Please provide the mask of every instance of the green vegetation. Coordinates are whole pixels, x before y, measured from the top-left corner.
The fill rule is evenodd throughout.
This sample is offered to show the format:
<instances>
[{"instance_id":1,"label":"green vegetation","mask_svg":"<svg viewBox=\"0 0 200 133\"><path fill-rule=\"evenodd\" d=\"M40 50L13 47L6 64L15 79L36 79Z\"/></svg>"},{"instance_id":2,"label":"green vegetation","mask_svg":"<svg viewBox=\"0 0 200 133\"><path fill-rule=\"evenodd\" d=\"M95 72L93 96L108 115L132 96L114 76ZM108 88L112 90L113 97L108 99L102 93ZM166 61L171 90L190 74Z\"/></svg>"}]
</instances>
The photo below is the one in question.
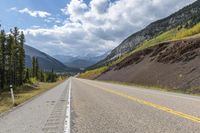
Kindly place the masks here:
<instances>
[{"instance_id":1,"label":"green vegetation","mask_svg":"<svg viewBox=\"0 0 200 133\"><path fill-rule=\"evenodd\" d=\"M0 35L0 78L0 91L2 91L5 89L9 88L8 86L11 84L15 87L22 85L25 81L24 77L25 63L25 52L23 47L25 42L25 38L23 32L19 32L18 28L16 26L13 30L11 29L9 34L6 34L4 30L2 29L1 28Z\"/></svg>"},{"instance_id":2,"label":"green vegetation","mask_svg":"<svg viewBox=\"0 0 200 133\"><path fill-rule=\"evenodd\" d=\"M171 41L182 39L187 37L191 37L192 36L200 33L200 23L197 24L190 28L187 28L180 26L176 28L170 30L152 39L148 40L147 40L137 47L137 48L130 52L126 53L114 60L108 64L106 65L93 70L89 70L84 73L80 74L79 78L90 78L95 77L106 71L112 66L122 61L123 60L136 52L143 50L152 46L154 46L162 42Z\"/></svg>"},{"instance_id":3,"label":"green vegetation","mask_svg":"<svg viewBox=\"0 0 200 133\"><path fill-rule=\"evenodd\" d=\"M48 72L46 72L40 69L39 62L38 63L38 58L36 57L32 57L32 68L30 69L27 68L26 72L26 76L25 76L27 80L28 83L32 83L33 84L38 81L43 82L56 82L56 81L59 77L59 75L55 74L53 68L51 72L46 71Z\"/></svg>"},{"instance_id":4,"label":"green vegetation","mask_svg":"<svg viewBox=\"0 0 200 133\"><path fill-rule=\"evenodd\" d=\"M13 106L11 102L12 102L10 94L10 85L12 85L15 96L16 101L15 105L17 105L36 95L49 89L56 85L62 80L66 78L66 75L59 75L55 73L53 68L51 72L46 72L40 69L39 62L37 57L32 57L32 68L25 68L25 51L24 49L25 37L22 31L20 32L16 26L15 28L10 30L10 33L6 34L6 32L2 29L0 29L0 112L7 110Z\"/></svg>"},{"instance_id":5,"label":"green vegetation","mask_svg":"<svg viewBox=\"0 0 200 133\"><path fill-rule=\"evenodd\" d=\"M32 57L32 68L25 68L25 51L24 49L25 37L22 31L19 31L17 27L14 27L16 28L10 30L10 33L6 34L4 30L0 28L0 93L4 91L9 90L9 86L11 85L15 88L19 87L17 86L21 86L25 83L29 83L33 84L37 81L44 82L54 82L57 80L58 76L59 75L55 74L53 68L51 72L45 72L39 68L39 62L37 57Z\"/></svg>"},{"instance_id":6,"label":"green vegetation","mask_svg":"<svg viewBox=\"0 0 200 133\"><path fill-rule=\"evenodd\" d=\"M189 37L200 33L200 23L196 24L198 25L192 26L194 27L187 29L189 28L179 28L181 27L175 28L164 33L150 40L145 41L144 43L138 46L139 47L135 49L134 52L142 50L149 47L154 46L162 42L171 41L179 40L185 38L185 37Z\"/></svg>"},{"instance_id":7,"label":"green vegetation","mask_svg":"<svg viewBox=\"0 0 200 133\"><path fill-rule=\"evenodd\" d=\"M97 76L106 71L108 68L107 66L103 66L105 67L101 67L97 69L87 71L79 75L80 78L90 78L88 79L93 78Z\"/></svg>"}]
</instances>

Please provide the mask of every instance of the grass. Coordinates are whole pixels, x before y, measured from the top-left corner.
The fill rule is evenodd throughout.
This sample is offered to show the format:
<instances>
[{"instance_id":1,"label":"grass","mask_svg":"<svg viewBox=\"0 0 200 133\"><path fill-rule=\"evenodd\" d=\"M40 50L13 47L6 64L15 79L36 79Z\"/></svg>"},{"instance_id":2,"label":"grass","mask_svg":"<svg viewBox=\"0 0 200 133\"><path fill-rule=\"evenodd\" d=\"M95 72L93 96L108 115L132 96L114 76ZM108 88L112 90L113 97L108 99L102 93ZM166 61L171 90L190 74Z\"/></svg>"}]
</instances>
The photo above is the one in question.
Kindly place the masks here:
<instances>
[{"instance_id":1,"label":"grass","mask_svg":"<svg viewBox=\"0 0 200 133\"><path fill-rule=\"evenodd\" d=\"M78 77L81 78L92 78L97 76L107 70L109 68L106 66L102 67L101 67L97 69L91 70L85 72L80 74Z\"/></svg>"},{"instance_id":2,"label":"grass","mask_svg":"<svg viewBox=\"0 0 200 133\"><path fill-rule=\"evenodd\" d=\"M183 29L175 28L170 30L152 39L145 41L143 44L139 45L139 47L134 50L134 52L142 50L148 48L152 46L154 46L162 42L171 41L173 41L183 39L187 37L191 37L192 36L200 33L200 23L197 24L191 28L187 29L188 28L181 28Z\"/></svg>"},{"instance_id":3,"label":"grass","mask_svg":"<svg viewBox=\"0 0 200 133\"><path fill-rule=\"evenodd\" d=\"M49 90L54 87L63 82L63 80L59 80L59 81L52 83L39 83L39 86L35 88L31 86L26 84L26 85L19 87L14 90L15 100L15 105L12 104L11 96L10 92L2 92L0 95L0 113L7 111L13 107L23 103L28 100L39 94L40 94L48 90Z\"/></svg>"},{"instance_id":4,"label":"grass","mask_svg":"<svg viewBox=\"0 0 200 133\"><path fill-rule=\"evenodd\" d=\"M200 23L199 23L194 26L188 29L186 28L175 28L168 31L152 39L148 40L147 40L138 46L137 48L130 52L124 54L117 59L111 62L107 65L97 68L98 69L89 70L79 75L81 76L78 77L83 78L89 78L95 77L106 71L112 66L122 61L123 60L136 52L141 51L145 49L156 45L162 42L171 41L173 41L183 39L187 37L191 37L192 36L200 33Z\"/></svg>"}]
</instances>

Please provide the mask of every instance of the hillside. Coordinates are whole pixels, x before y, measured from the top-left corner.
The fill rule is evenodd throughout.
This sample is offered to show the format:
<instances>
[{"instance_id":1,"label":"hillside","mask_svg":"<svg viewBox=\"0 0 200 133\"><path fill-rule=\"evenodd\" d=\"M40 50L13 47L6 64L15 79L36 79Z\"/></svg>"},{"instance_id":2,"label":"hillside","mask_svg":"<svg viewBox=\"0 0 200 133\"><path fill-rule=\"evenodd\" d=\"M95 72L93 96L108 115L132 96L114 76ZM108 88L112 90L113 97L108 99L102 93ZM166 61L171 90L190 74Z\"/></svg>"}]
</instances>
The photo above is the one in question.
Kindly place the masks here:
<instances>
[{"instance_id":1,"label":"hillside","mask_svg":"<svg viewBox=\"0 0 200 133\"><path fill-rule=\"evenodd\" d=\"M96 64L93 68L96 68L100 66L104 65L114 59L134 49L143 42L156 37L157 36L172 29L177 27L182 28L182 27L187 28L191 27L200 22L200 0L198 0L192 4L187 6L173 14L165 18L152 23L142 30L135 33L130 36L126 39L118 46L114 49L112 51L105 59Z\"/></svg>"},{"instance_id":2,"label":"hillside","mask_svg":"<svg viewBox=\"0 0 200 133\"><path fill-rule=\"evenodd\" d=\"M196 16L196 12L199 12L200 5L200 1L196 1L196 2L188 6L166 18L162 20L157 21L153 23L147 27L155 26L152 32L151 37L147 39L142 41L140 40L137 45L133 45L135 41L131 42L129 46L133 46L130 51L126 52L119 56L114 59L110 60L110 55L106 58L92 67L92 69L88 70L84 73L83 73L78 77L85 78L112 81L125 82L150 86L164 87L191 93L199 93L199 74L200 70L198 69L200 60L200 22L199 17L192 18L192 16ZM182 17L180 18L181 24L179 25L167 22L168 18L176 18L182 13ZM129 41L136 37L142 32L147 31L148 28L147 28L134 34L123 42ZM155 28L158 30L160 26L164 29L159 32L159 34L153 32ZM174 19L173 23L176 23L176 19ZM166 25L163 25L164 21L166 21ZM123 43L118 46L121 47ZM184 17L188 15L188 18ZM192 15L190 16L188 12ZM188 21L189 17L190 21ZM164 27L171 27L167 28Z\"/></svg>"},{"instance_id":3,"label":"hillside","mask_svg":"<svg viewBox=\"0 0 200 133\"><path fill-rule=\"evenodd\" d=\"M167 42L161 43L155 46L153 46L137 52L133 54L119 63L109 68L109 70L100 75L95 79L101 80L118 81L122 82L126 82L144 85L153 86L172 88L175 90L179 89L189 93L200 93L200 88L199 90L200 82L200 67L199 69L200 63L200 37L176 41Z\"/></svg>"},{"instance_id":4,"label":"hillside","mask_svg":"<svg viewBox=\"0 0 200 133\"><path fill-rule=\"evenodd\" d=\"M32 65L32 58L33 56L37 57L39 62L40 68L46 71L51 71L52 69L52 67L55 71L60 72L70 72L79 71L76 69L68 67L59 61L52 57L34 48L27 45L24 46L25 50L25 54L26 54L25 60L26 66L30 68Z\"/></svg>"}]
</instances>

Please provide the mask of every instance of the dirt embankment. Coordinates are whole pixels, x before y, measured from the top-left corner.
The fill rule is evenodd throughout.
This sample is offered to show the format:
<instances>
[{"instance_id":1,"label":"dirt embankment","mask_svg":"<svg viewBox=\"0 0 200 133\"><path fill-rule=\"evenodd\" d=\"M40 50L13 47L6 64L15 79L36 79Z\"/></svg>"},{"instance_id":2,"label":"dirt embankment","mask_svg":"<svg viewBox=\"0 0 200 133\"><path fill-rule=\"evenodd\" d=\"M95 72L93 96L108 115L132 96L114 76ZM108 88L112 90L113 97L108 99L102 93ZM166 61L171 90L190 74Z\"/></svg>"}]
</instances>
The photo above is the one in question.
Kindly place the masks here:
<instances>
[{"instance_id":1,"label":"dirt embankment","mask_svg":"<svg viewBox=\"0 0 200 133\"><path fill-rule=\"evenodd\" d=\"M173 89L177 89L185 92L192 93L200 93L200 38L195 39L190 39L178 41L168 42L162 43L158 45L148 48L142 51L137 52L133 54L129 57L125 59L111 68L96 79L103 80L126 82L145 85L152 86L165 87Z\"/></svg>"}]
</instances>

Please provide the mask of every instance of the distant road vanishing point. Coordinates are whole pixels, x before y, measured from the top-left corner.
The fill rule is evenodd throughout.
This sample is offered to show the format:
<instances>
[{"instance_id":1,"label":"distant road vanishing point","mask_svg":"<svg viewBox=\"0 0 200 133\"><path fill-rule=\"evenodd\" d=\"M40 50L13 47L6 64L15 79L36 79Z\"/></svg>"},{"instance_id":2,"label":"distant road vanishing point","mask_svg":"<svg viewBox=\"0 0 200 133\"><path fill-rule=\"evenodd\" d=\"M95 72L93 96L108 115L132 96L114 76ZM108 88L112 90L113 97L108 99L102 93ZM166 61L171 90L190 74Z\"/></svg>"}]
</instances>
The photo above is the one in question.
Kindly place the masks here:
<instances>
[{"instance_id":1,"label":"distant road vanishing point","mask_svg":"<svg viewBox=\"0 0 200 133\"><path fill-rule=\"evenodd\" d=\"M132 87L96 81L74 78L69 78L68 80L54 88L36 97L22 105L0 116L0 133L76 133L200 133L200 97L182 94L145 89L137 87Z\"/></svg>"}]
</instances>

